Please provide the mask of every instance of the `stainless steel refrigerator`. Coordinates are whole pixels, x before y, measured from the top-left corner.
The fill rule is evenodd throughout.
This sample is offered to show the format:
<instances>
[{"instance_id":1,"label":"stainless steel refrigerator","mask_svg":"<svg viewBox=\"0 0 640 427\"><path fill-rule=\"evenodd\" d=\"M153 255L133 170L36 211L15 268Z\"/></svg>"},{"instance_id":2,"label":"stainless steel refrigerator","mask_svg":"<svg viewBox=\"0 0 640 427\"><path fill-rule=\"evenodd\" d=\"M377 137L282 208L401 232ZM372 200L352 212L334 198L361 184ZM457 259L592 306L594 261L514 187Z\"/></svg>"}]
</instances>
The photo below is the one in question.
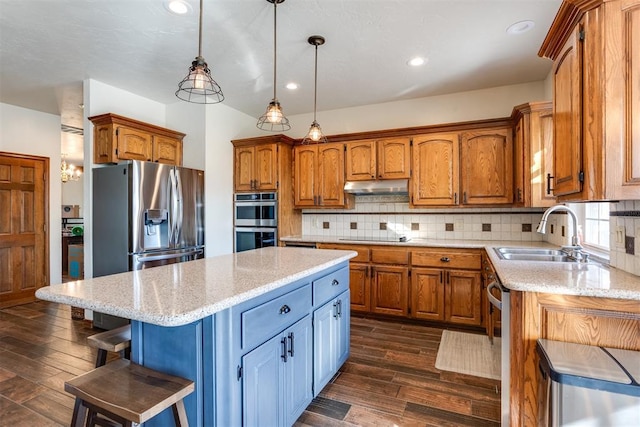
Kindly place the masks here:
<instances>
[{"instance_id":1,"label":"stainless steel refrigerator","mask_svg":"<svg viewBox=\"0 0 640 427\"><path fill-rule=\"evenodd\" d=\"M204 257L204 171L152 162L130 161L125 163L93 169L93 277L187 261ZM94 326L109 330L124 324L129 321L101 313L94 313Z\"/></svg>"}]
</instances>

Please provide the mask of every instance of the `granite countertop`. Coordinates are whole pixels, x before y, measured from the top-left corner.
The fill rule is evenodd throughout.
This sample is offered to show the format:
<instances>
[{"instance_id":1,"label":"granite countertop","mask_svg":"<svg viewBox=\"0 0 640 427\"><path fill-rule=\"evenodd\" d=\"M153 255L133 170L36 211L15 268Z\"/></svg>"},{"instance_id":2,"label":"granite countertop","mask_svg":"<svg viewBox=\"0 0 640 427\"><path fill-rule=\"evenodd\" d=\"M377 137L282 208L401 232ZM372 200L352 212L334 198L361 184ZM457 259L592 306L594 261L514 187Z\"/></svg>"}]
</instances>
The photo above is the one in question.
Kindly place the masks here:
<instances>
[{"instance_id":1,"label":"granite countertop","mask_svg":"<svg viewBox=\"0 0 640 427\"><path fill-rule=\"evenodd\" d=\"M355 256L356 252L336 250L311 251L303 248L289 248L271 247L257 250L224 255L192 261L43 287L35 292L38 298L162 326L178 326L187 324L341 263Z\"/></svg>"},{"instance_id":2,"label":"granite countertop","mask_svg":"<svg viewBox=\"0 0 640 427\"><path fill-rule=\"evenodd\" d=\"M310 236L289 236L279 239L284 242L310 242L327 243L404 246L411 247L474 248L486 249L488 255L502 284L507 288L514 291L537 292L570 295L576 295L640 301L640 277L612 267L595 262L583 263L526 261L502 260L493 249L499 247L526 247L559 248L546 242L460 240L414 239L407 242L393 242L346 240L338 237Z\"/></svg>"}]
</instances>

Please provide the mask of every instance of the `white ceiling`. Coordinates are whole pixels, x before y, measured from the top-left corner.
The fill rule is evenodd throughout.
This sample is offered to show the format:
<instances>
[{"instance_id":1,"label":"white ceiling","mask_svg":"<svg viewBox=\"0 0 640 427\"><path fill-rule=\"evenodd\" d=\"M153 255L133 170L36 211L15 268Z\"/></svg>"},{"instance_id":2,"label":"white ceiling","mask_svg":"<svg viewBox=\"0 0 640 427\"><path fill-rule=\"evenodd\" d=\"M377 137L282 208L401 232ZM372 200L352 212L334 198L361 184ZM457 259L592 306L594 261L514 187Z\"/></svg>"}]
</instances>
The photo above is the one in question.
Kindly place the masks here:
<instances>
[{"instance_id":1,"label":"white ceiling","mask_svg":"<svg viewBox=\"0 0 640 427\"><path fill-rule=\"evenodd\" d=\"M287 0L278 6L278 62L277 95L287 115L312 112L313 107L314 47L306 43L309 35L320 34L328 40L318 50L318 111L370 104L542 80L551 69L551 62L536 55L561 2L556 0ZM180 16L168 13L161 0L0 0L0 102L61 115L63 124L82 127L82 80L90 78L163 103L176 103L175 90L198 51L198 0L188 0L192 7L190 14ZM273 94L273 5L265 0L204 0L203 54L225 95L225 104L257 118L263 113ZM527 33L512 36L506 32L508 26L521 20L533 20L536 26ZM416 68L407 67L406 62L415 55L428 57L427 65ZM285 89L284 84L296 81L301 87L295 91Z\"/></svg>"}]
</instances>

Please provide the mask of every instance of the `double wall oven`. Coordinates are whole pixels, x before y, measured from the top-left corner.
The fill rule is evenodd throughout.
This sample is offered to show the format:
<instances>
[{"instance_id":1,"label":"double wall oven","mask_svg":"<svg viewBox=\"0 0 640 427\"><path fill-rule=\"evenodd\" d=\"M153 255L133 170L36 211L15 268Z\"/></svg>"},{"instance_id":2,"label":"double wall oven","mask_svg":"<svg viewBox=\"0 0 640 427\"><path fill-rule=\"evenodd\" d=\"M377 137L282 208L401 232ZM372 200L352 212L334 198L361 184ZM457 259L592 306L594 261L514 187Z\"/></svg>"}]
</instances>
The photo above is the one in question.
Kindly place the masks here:
<instances>
[{"instance_id":1,"label":"double wall oven","mask_svg":"<svg viewBox=\"0 0 640 427\"><path fill-rule=\"evenodd\" d=\"M236 193L234 196L234 251L238 252L277 245L277 193L273 192L266 192L262 193Z\"/></svg>"}]
</instances>

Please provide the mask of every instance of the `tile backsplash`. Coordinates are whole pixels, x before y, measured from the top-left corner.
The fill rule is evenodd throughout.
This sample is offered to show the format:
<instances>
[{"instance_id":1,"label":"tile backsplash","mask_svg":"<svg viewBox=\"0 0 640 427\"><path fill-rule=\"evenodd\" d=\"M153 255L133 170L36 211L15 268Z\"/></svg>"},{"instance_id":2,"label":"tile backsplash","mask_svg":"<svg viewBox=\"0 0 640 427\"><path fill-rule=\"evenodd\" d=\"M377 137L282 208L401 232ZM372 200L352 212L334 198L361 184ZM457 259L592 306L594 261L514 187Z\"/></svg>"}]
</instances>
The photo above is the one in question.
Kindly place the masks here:
<instances>
[{"instance_id":1,"label":"tile backsplash","mask_svg":"<svg viewBox=\"0 0 640 427\"><path fill-rule=\"evenodd\" d=\"M401 236L412 238L523 241L541 241L544 236L534 231L544 210L539 208L529 209L491 208L456 210L428 209L409 209L407 196L357 196L354 210L303 210L302 234L308 235L335 236L349 238L372 238L391 239Z\"/></svg>"},{"instance_id":2,"label":"tile backsplash","mask_svg":"<svg viewBox=\"0 0 640 427\"><path fill-rule=\"evenodd\" d=\"M307 235L331 236L349 238L370 238L393 239L403 235L411 238L524 241L546 241L560 246L570 244L573 233L571 221L567 221L569 215L551 215L547 227L547 233L543 235L535 232L544 210L543 208L498 208L456 209L447 210L439 209L409 209L407 196L357 196L354 210L303 210L302 234ZM633 274L640 276L640 200L610 203L610 265ZM618 243L616 233L623 226L625 235ZM635 246L631 251L626 247L631 243Z\"/></svg>"}]
</instances>

